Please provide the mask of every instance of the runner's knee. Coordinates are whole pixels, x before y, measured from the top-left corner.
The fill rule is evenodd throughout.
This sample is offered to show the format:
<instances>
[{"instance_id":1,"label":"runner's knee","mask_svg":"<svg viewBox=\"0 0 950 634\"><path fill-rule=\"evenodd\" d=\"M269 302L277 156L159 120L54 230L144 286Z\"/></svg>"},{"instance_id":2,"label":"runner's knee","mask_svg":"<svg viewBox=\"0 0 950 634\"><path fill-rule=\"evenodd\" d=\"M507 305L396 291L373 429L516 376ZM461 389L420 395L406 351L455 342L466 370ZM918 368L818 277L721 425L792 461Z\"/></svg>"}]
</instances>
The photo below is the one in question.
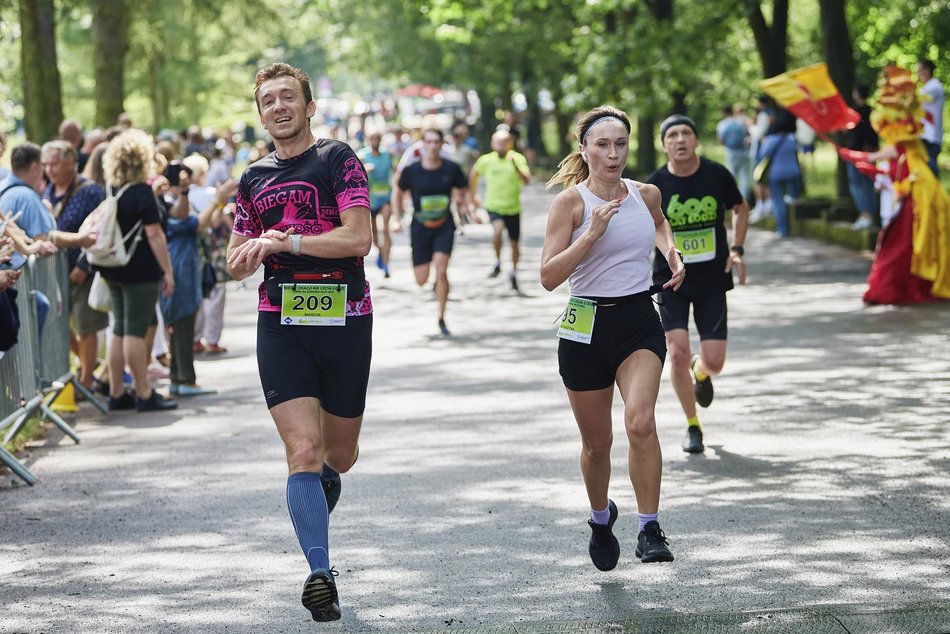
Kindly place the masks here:
<instances>
[{"instance_id":1,"label":"runner's knee","mask_svg":"<svg viewBox=\"0 0 950 634\"><path fill-rule=\"evenodd\" d=\"M672 368L678 368L687 367L689 364L691 355L688 347L679 344L668 340L667 342L668 346L668 355Z\"/></svg>"},{"instance_id":2,"label":"runner's knee","mask_svg":"<svg viewBox=\"0 0 950 634\"><path fill-rule=\"evenodd\" d=\"M637 445L652 441L656 434L654 413L652 407L649 407L645 404L637 404L635 405L628 405L625 409L625 426L629 441L633 444Z\"/></svg>"},{"instance_id":3,"label":"runner's knee","mask_svg":"<svg viewBox=\"0 0 950 634\"><path fill-rule=\"evenodd\" d=\"M321 472L324 460L320 446L311 440L298 440L288 442L286 449L288 466L290 474L302 472Z\"/></svg>"}]
</instances>

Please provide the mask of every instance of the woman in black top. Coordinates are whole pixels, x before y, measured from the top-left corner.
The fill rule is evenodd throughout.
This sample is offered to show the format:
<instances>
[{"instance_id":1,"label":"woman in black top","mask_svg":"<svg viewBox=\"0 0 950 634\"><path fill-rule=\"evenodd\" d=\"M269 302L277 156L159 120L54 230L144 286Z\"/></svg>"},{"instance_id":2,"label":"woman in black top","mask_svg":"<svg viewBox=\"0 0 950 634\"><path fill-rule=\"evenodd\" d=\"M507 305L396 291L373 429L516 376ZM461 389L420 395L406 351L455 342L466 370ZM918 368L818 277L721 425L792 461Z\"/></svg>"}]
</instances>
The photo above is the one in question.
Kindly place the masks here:
<instances>
[{"instance_id":1,"label":"woman in black top","mask_svg":"<svg viewBox=\"0 0 950 634\"><path fill-rule=\"evenodd\" d=\"M108 283L112 296L114 321L113 334L109 348L110 410L130 410L146 411L176 408L178 403L161 396L151 388L147 373L148 354L145 343L145 335L155 313L155 305L160 291L167 297L174 289L174 280L157 200L146 181L151 172L153 151L151 138L143 131L131 129L113 139L103 157L106 180L113 192L117 192L125 185L130 184L118 200L117 222L125 236L141 221L141 228L131 236L125 248L134 250L128 263L121 267L96 269ZM134 397L123 390L123 371L127 364L133 377Z\"/></svg>"}]
</instances>

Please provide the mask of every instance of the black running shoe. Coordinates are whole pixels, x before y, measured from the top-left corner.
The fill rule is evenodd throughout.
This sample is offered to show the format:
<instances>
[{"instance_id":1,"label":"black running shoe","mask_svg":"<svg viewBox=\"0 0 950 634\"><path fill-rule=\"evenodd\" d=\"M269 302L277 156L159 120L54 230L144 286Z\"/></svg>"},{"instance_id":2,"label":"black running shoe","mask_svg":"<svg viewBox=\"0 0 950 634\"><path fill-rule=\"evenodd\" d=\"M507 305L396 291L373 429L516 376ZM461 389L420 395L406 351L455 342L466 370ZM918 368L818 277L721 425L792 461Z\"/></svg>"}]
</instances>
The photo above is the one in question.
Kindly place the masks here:
<instances>
[{"instance_id":1,"label":"black running shoe","mask_svg":"<svg viewBox=\"0 0 950 634\"><path fill-rule=\"evenodd\" d=\"M134 396L126 392L119 397L114 397L110 396L108 400L108 410L110 411L131 410L136 409L136 400Z\"/></svg>"},{"instance_id":2,"label":"black running shoe","mask_svg":"<svg viewBox=\"0 0 950 634\"><path fill-rule=\"evenodd\" d=\"M489 276L491 278L495 278L499 276L501 272L501 268L500 264L496 264L492 270Z\"/></svg>"},{"instance_id":3,"label":"black running shoe","mask_svg":"<svg viewBox=\"0 0 950 634\"><path fill-rule=\"evenodd\" d=\"M510 282L512 290L517 291L519 290L517 279L515 273L511 273L510 276Z\"/></svg>"},{"instance_id":4,"label":"black running shoe","mask_svg":"<svg viewBox=\"0 0 950 634\"><path fill-rule=\"evenodd\" d=\"M690 369L694 374L694 389L696 401L701 407L706 408L712 403L714 395L713 384L710 376L701 381L695 379L695 363L700 359L700 354L694 354L691 360Z\"/></svg>"},{"instance_id":5,"label":"black running shoe","mask_svg":"<svg viewBox=\"0 0 950 634\"><path fill-rule=\"evenodd\" d=\"M323 476L321 478L322 487L325 495L328 509L328 514L332 512L339 499L341 492L341 479L340 474L334 471L334 475L329 479Z\"/></svg>"},{"instance_id":6,"label":"black running shoe","mask_svg":"<svg viewBox=\"0 0 950 634\"><path fill-rule=\"evenodd\" d=\"M332 569L319 569L312 572L305 583L302 595L302 605L311 612L313 620L319 622L335 621L341 619L341 614L335 580L336 571Z\"/></svg>"},{"instance_id":7,"label":"black running shoe","mask_svg":"<svg viewBox=\"0 0 950 634\"><path fill-rule=\"evenodd\" d=\"M682 447L684 452L695 454L702 453L704 452L703 438L702 430L698 427L690 424L687 429L686 435L683 441Z\"/></svg>"},{"instance_id":8,"label":"black running shoe","mask_svg":"<svg viewBox=\"0 0 950 634\"><path fill-rule=\"evenodd\" d=\"M609 518L607 525L598 524L589 519L588 523L592 531L589 546L590 557L596 568L602 571L608 571L613 569L619 560L620 552L619 542L612 532L612 527L616 521L618 514L618 509L613 501L608 500Z\"/></svg>"},{"instance_id":9,"label":"black running shoe","mask_svg":"<svg viewBox=\"0 0 950 634\"><path fill-rule=\"evenodd\" d=\"M640 532L638 536L638 543L635 554L643 563L660 562L669 562L675 559L668 547L668 541L659 525L657 521L649 521Z\"/></svg>"},{"instance_id":10,"label":"black running shoe","mask_svg":"<svg viewBox=\"0 0 950 634\"><path fill-rule=\"evenodd\" d=\"M153 390L151 396L147 399L135 398L135 409L140 412L147 411L161 411L175 409L178 407L177 401L169 398L162 397L157 391Z\"/></svg>"},{"instance_id":11,"label":"black running shoe","mask_svg":"<svg viewBox=\"0 0 950 634\"><path fill-rule=\"evenodd\" d=\"M440 332L442 336L446 337L450 336L450 332L447 327L444 319L439 319L438 325Z\"/></svg>"}]
</instances>

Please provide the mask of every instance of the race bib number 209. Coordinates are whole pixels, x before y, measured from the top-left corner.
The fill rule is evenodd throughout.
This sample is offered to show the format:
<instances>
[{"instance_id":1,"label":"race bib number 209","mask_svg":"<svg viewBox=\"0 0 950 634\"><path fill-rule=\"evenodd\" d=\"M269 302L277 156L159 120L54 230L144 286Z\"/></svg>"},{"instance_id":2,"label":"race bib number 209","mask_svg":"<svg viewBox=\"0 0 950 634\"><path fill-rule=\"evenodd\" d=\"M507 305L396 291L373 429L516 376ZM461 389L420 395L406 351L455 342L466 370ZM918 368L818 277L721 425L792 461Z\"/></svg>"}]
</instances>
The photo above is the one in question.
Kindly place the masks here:
<instances>
[{"instance_id":1,"label":"race bib number 209","mask_svg":"<svg viewBox=\"0 0 950 634\"><path fill-rule=\"evenodd\" d=\"M319 326L345 326L347 284L308 284L294 283L282 285L281 302L281 324L286 325Z\"/></svg>"}]
</instances>

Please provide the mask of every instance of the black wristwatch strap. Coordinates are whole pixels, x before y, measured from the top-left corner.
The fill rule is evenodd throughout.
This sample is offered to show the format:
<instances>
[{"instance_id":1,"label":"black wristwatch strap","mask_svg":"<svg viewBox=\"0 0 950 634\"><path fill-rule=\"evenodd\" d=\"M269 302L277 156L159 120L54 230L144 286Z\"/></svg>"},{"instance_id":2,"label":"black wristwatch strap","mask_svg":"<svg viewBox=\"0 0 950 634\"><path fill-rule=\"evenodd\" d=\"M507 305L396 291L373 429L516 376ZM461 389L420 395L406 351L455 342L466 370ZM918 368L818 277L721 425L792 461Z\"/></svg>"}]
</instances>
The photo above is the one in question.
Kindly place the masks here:
<instances>
[{"instance_id":1,"label":"black wristwatch strap","mask_svg":"<svg viewBox=\"0 0 950 634\"><path fill-rule=\"evenodd\" d=\"M740 257L744 256L744 247L740 245L733 245L730 250L735 253L739 255Z\"/></svg>"}]
</instances>

